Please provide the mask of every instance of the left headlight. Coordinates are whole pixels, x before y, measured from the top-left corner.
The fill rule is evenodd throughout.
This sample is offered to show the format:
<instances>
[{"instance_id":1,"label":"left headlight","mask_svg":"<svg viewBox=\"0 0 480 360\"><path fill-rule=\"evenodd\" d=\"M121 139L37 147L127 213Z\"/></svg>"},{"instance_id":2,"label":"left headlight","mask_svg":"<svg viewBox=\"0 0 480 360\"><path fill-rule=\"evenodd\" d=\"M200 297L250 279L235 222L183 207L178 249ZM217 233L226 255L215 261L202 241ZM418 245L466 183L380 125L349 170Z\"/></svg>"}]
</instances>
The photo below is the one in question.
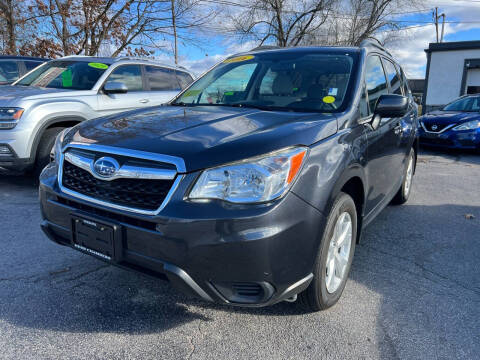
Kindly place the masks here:
<instances>
[{"instance_id":1,"label":"left headlight","mask_svg":"<svg viewBox=\"0 0 480 360\"><path fill-rule=\"evenodd\" d=\"M18 121L21 117L25 109L13 107L11 108L0 108L0 129L9 130L7 129L12 129L16 126Z\"/></svg>"},{"instance_id":2,"label":"left headlight","mask_svg":"<svg viewBox=\"0 0 480 360\"><path fill-rule=\"evenodd\" d=\"M58 164L60 159L60 155L62 151L63 143L66 133L72 128L66 128L59 133L56 138L55 143L51 151L50 156L50 161L54 161Z\"/></svg>"},{"instance_id":3,"label":"left headlight","mask_svg":"<svg viewBox=\"0 0 480 360\"><path fill-rule=\"evenodd\" d=\"M473 120L459 125L454 127L452 130L458 131L465 130L473 130L479 128L480 128L480 120Z\"/></svg>"},{"instance_id":4,"label":"left headlight","mask_svg":"<svg viewBox=\"0 0 480 360\"><path fill-rule=\"evenodd\" d=\"M306 157L308 149L304 147L295 147L255 158L203 171L191 191L188 197L193 200L218 199L234 203L258 203L270 201L278 198L285 194L294 181L300 171Z\"/></svg>"}]
</instances>

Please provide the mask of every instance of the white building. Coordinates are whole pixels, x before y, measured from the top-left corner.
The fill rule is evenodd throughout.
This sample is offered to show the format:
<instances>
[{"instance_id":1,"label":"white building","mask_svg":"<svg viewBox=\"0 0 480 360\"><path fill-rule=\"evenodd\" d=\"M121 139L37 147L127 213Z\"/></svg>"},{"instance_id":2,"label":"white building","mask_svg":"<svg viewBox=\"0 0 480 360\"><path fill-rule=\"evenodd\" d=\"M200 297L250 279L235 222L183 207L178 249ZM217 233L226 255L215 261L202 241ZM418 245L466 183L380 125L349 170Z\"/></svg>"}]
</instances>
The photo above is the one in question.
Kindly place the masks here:
<instances>
[{"instance_id":1,"label":"white building","mask_svg":"<svg viewBox=\"0 0 480 360\"><path fill-rule=\"evenodd\" d=\"M429 48L425 50L427 54L427 62L425 88L423 99L423 107L425 112L442 107L460 96L467 94L480 93L480 41L465 41L463 42L429 43Z\"/></svg>"}]
</instances>

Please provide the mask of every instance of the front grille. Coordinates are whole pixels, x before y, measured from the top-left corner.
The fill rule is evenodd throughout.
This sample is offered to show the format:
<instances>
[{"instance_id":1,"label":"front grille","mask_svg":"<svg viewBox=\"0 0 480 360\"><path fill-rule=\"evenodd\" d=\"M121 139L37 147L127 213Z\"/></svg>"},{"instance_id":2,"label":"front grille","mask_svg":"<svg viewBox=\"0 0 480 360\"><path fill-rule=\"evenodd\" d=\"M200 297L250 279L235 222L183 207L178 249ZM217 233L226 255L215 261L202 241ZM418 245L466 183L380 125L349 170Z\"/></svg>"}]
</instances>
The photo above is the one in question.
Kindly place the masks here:
<instances>
[{"instance_id":1,"label":"front grille","mask_svg":"<svg viewBox=\"0 0 480 360\"><path fill-rule=\"evenodd\" d=\"M434 132L440 132L448 126L451 124L444 124L426 123L424 122L423 124L427 131Z\"/></svg>"},{"instance_id":2,"label":"front grille","mask_svg":"<svg viewBox=\"0 0 480 360\"><path fill-rule=\"evenodd\" d=\"M165 199L175 180L126 179L122 178L108 181L97 179L87 171L80 168L64 160L63 169L62 186L76 192L94 199L118 205L141 210L153 211L159 208Z\"/></svg>"}]
</instances>

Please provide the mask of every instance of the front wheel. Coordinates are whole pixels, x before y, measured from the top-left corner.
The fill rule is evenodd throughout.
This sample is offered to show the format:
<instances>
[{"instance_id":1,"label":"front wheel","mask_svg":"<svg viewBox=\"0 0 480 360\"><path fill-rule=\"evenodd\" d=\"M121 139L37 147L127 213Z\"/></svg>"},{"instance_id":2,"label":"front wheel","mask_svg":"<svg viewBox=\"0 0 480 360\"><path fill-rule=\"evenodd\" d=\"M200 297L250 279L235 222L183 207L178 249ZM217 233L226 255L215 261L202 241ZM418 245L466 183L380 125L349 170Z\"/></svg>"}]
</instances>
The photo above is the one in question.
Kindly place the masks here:
<instances>
[{"instance_id":1,"label":"front wheel","mask_svg":"<svg viewBox=\"0 0 480 360\"><path fill-rule=\"evenodd\" d=\"M347 280L351 265L355 248L357 229L357 214L355 204L352 198L347 193L340 193L336 198L327 220L327 224L325 228L316 262L313 270L314 279L307 289L299 295L300 300L309 311L317 311L326 309L334 305L339 299L344 289Z\"/></svg>"},{"instance_id":2,"label":"front wheel","mask_svg":"<svg viewBox=\"0 0 480 360\"><path fill-rule=\"evenodd\" d=\"M57 136L64 128L60 127L51 128L46 130L42 136L37 151L33 172L35 179L38 179L39 176L44 167L49 164L50 160L50 155L55 142Z\"/></svg>"},{"instance_id":3,"label":"front wheel","mask_svg":"<svg viewBox=\"0 0 480 360\"><path fill-rule=\"evenodd\" d=\"M415 170L415 153L412 147L407 162L407 166L405 170L402 184L400 188L395 196L392 200L392 204L400 205L406 203L408 199L411 192L413 177Z\"/></svg>"}]
</instances>

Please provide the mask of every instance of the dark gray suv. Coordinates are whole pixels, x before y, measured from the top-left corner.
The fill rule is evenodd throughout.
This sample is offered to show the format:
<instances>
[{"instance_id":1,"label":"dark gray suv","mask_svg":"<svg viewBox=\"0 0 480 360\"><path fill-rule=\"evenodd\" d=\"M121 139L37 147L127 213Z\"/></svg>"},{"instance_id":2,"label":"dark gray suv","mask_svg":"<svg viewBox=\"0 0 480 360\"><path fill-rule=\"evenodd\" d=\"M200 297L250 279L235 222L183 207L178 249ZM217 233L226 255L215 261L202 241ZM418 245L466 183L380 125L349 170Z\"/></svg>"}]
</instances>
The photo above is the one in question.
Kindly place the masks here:
<instances>
[{"instance_id":1,"label":"dark gray suv","mask_svg":"<svg viewBox=\"0 0 480 360\"><path fill-rule=\"evenodd\" d=\"M310 310L326 309L337 302L345 286L357 242L363 230L388 203L404 203L409 198L417 153L417 111L402 70L387 51L373 43L367 42L360 47L343 48L323 47L258 50L228 58L196 81L166 106L138 110L87 121L61 133L56 140L54 159L41 175L40 195L43 220L41 227L50 239L110 263L168 279L180 289L208 301L243 306L266 306L282 301L295 301L298 295Z\"/></svg>"}]
</instances>

